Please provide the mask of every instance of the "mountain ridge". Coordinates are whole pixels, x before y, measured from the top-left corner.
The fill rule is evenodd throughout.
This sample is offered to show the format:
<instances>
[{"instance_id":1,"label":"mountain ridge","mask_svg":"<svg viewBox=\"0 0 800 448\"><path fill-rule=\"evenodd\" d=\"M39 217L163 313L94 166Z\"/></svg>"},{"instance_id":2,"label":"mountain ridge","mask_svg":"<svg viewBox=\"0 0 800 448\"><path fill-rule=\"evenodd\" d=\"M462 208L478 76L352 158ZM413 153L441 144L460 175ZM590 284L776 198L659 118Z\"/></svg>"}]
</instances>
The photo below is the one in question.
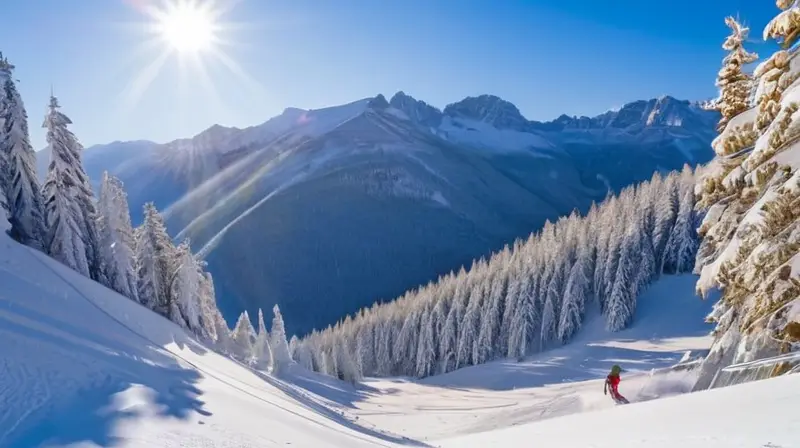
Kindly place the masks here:
<instances>
[{"instance_id":1,"label":"mountain ridge","mask_svg":"<svg viewBox=\"0 0 800 448\"><path fill-rule=\"evenodd\" d=\"M617 110L610 110L593 116L561 114L554 119L545 121L535 120L528 120L513 103L493 94L481 94L477 96L467 96L460 100L446 104L444 108L439 108L399 90L387 102L384 94L378 94L373 97L366 97L344 105L365 102L381 97L390 106L407 113L409 107L418 107L425 112L421 115L458 116L463 104L473 104L477 102L486 102L500 104L510 109L516 120L521 120L539 130L552 130L556 128L583 128L584 123L594 123L601 122L610 115L618 114L623 110L643 104L659 103L663 102L684 104L688 107L699 108L699 103L688 100L681 100L668 95L642 100L637 100L627 103ZM86 151L100 149L120 144L147 144L157 146L168 147L195 140L201 141L207 139L211 135L224 135L234 132L245 132L262 126L279 117L290 116L295 118L310 112L335 108L343 105L332 105L319 108L303 108L291 106L287 107L280 113L258 124L243 127L214 124L192 136L179 138L161 143L146 139L142 139L123 141L117 140L106 143L94 144L85 148ZM38 149L37 153L42 153L47 147ZM416 118L415 121L424 121L424 118ZM414 106L407 106L410 102Z\"/></svg>"}]
</instances>

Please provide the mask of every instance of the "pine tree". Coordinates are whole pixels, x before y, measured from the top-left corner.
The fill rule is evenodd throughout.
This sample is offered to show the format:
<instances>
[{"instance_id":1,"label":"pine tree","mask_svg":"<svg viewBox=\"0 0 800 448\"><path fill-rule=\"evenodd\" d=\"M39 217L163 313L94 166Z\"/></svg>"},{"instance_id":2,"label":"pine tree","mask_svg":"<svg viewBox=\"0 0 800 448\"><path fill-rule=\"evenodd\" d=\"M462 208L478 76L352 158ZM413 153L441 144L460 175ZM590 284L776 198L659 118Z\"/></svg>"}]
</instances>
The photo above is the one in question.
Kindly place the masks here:
<instances>
[{"instance_id":1,"label":"pine tree","mask_svg":"<svg viewBox=\"0 0 800 448\"><path fill-rule=\"evenodd\" d=\"M88 177L82 164L82 146L74 135L67 129L67 125L72 123L68 117L59 111L60 105L55 97L51 96L48 113L42 126L48 129L47 136L51 151L51 167L53 146L61 147L59 151L68 155L68 163L67 168L70 172L70 182L66 183L79 212L77 220L84 243L90 279L101 281L102 269L99 253L96 225L97 215L95 205L94 194Z\"/></svg>"},{"instance_id":2,"label":"pine tree","mask_svg":"<svg viewBox=\"0 0 800 448\"><path fill-rule=\"evenodd\" d=\"M498 340L498 354L502 356L508 356L510 339L512 324L518 303L519 293L521 284L520 271L521 258L512 254L509 261L509 265L506 270L506 288L502 300L504 304L500 325Z\"/></svg>"},{"instance_id":3,"label":"pine tree","mask_svg":"<svg viewBox=\"0 0 800 448\"><path fill-rule=\"evenodd\" d=\"M224 318L219 310L217 306L213 278L211 274L203 271L204 263L199 260L195 259L200 277L199 295L201 310L201 329L195 333L213 342L217 342L222 337L219 333L219 327L218 322L224 323Z\"/></svg>"},{"instance_id":4,"label":"pine tree","mask_svg":"<svg viewBox=\"0 0 800 448\"><path fill-rule=\"evenodd\" d=\"M416 377L423 378L434 373L436 362L434 322L435 316L431 313L423 313L420 325L420 335L418 340L418 344L416 352Z\"/></svg>"},{"instance_id":5,"label":"pine tree","mask_svg":"<svg viewBox=\"0 0 800 448\"><path fill-rule=\"evenodd\" d=\"M298 365L310 371L314 371L314 365L312 352L309 344L303 341L304 342L298 342L297 347L293 356L296 361Z\"/></svg>"},{"instance_id":6,"label":"pine tree","mask_svg":"<svg viewBox=\"0 0 800 448\"><path fill-rule=\"evenodd\" d=\"M332 357L335 364L335 370L339 379L353 383L357 382L361 378L357 370L357 366L349 350L347 350L345 342L340 337L336 337L333 346L333 350Z\"/></svg>"},{"instance_id":7,"label":"pine tree","mask_svg":"<svg viewBox=\"0 0 800 448\"><path fill-rule=\"evenodd\" d=\"M657 276L663 272L667 254L667 248L671 243L669 242L676 219L679 205L679 196L678 177L674 172L667 176L662 185L661 193L657 198L655 208L655 225L653 241L653 246L655 251Z\"/></svg>"},{"instance_id":8,"label":"pine tree","mask_svg":"<svg viewBox=\"0 0 800 448\"><path fill-rule=\"evenodd\" d=\"M251 362L256 368L267 371L273 371L275 367L275 360L270 341L271 336L266 327L262 310L259 307L258 314L258 334L251 333L250 341L255 339L252 349L252 357Z\"/></svg>"},{"instance_id":9,"label":"pine tree","mask_svg":"<svg viewBox=\"0 0 800 448\"><path fill-rule=\"evenodd\" d=\"M11 225L10 236L20 242L36 249L44 249L45 227L44 210L40 187L36 172L36 155L30 143L26 109L14 83L12 74L14 67L0 54L0 107L0 188L8 213L8 219Z\"/></svg>"},{"instance_id":10,"label":"pine tree","mask_svg":"<svg viewBox=\"0 0 800 448\"><path fill-rule=\"evenodd\" d=\"M465 315L460 328L456 362L458 366L464 366L474 364L477 357L477 344L480 328L481 316L486 293L486 288L487 268L484 260L481 260L473 270L475 275L473 276L474 282L469 297L469 301Z\"/></svg>"},{"instance_id":11,"label":"pine tree","mask_svg":"<svg viewBox=\"0 0 800 448\"><path fill-rule=\"evenodd\" d=\"M139 282L138 289L140 301L155 312L168 318L172 307L171 292L172 275L176 257L174 247L167 232L161 215L151 202L144 205L144 220L142 225L136 232L136 263Z\"/></svg>"},{"instance_id":12,"label":"pine tree","mask_svg":"<svg viewBox=\"0 0 800 448\"><path fill-rule=\"evenodd\" d=\"M576 333L580 328L582 321L591 281L588 277L590 258L588 245L584 243L578 253L576 261L571 268L568 277L559 319L557 339L562 343L566 343L570 337Z\"/></svg>"},{"instance_id":13,"label":"pine tree","mask_svg":"<svg viewBox=\"0 0 800 448\"><path fill-rule=\"evenodd\" d=\"M248 315L247 311L244 311L239 317L231 335L234 345L235 356L243 362L249 364L254 363L254 343L256 339L256 334ZM266 339L266 332L264 332L264 339ZM263 321L263 315L261 320Z\"/></svg>"},{"instance_id":14,"label":"pine tree","mask_svg":"<svg viewBox=\"0 0 800 448\"><path fill-rule=\"evenodd\" d=\"M562 303L564 296L565 277L570 273L566 270L570 268L564 259L568 257L563 251L555 255L553 276L552 276L545 292L545 303L542 316L541 342L544 348L550 342L558 339L559 329L558 327L559 323Z\"/></svg>"},{"instance_id":15,"label":"pine tree","mask_svg":"<svg viewBox=\"0 0 800 448\"><path fill-rule=\"evenodd\" d=\"M171 276L170 299L170 319L179 324L186 327L195 332L201 332L201 317L203 313L200 301L201 276L202 274L199 270L188 240L178 246L175 254L177 266Z\"/></svg>"},{"instance_id":16,"label":"pine tree","mask_svg":"<svg viewBox=\"0 0 800 448\"><path fill-rule=\"evenodd\" d=\"M637 264L638 245L632 231L631 226L627 226L629 230L626 234L620 250L620 256L617 265L617 272L608 298L606 312L607 330L616 331L623 329L630 323L633 316L636 299L635 283L633 282L634 274Z\"/></svg>"},{"instance_id":17,"label":"pine tree","mask_svg":"<svg viewBox=\"0 0 800 448\"><path fill-rule=\"evenodd\" d=\"M445 373L454 369L456 364L458 345L458 337L463 319L466 312L468 300L468 279L463 266L453 281L455 285L454 293L450 310L446 318L439 349L439 358L441 361L440 373Z\"/></svg>"},{"instance_id":18,"label":"pine tree","mask_svg":"<svg viewBox=\"0 0 800 448\"><path fill-rule=\"evenodd\" d=\"M394 342L394 347L393 351L396 364L400 365L399 367L402 371L411 372L415 370L416 366L416 355L418 343L420 323L420 312L414 308L406 317L397 338Z\"/></svg>"},{"instance_id":19,"label":"pine tree","mask_svg":"<svg viewBox=\"0 0 800 448\"><path fill-rule=\"evenodd\" d=\"M480 364L492 359L495 357L495 345L500 329L503 306L503 299L505 294L507 273L506 268L507 259L501 253L500 257L494 260L493 266L497 266L495 271L489 277L488 283L489 289L487 298L483 305L483 309L477 343L476 363Z\"/></svg>"},{"instance_id":20,"label":"pine tree","mask_svg":"<svg viewBox=\"0 0 800 448\"><path fill-rule=\"evenodd\" d=\"M741 26L733 17L726 17L725 24L732 29L732 33L725 41L722 48L729 52L723 60L723 66L718 74L717 85L720 89L720 96L715 102L715 109L719 110L722 116L717 129L721 132L732 118L750 108L749 101L753 83L752 77L743 71L743 66L755 62L758 58L757 54L746 51L743 45L749 35L749 28Z\"/></svg>"},{"instance_id":21,"label":"pine tree","mask_svg":"<svg viewBox=\"0 0 800 448\"><path fill-rule=\"evenodd\" d=\"M98 206L98 247L107 286L125 296L134 300L138 301L137 278L135 267L134 234L131 222L126 194L120 181L114 177L105 172L102 179L100 190Z\"/></svg>"},{"instance_id":22,"label":"pine tree","mask_svg":"<svg viewBox=\"0 0 800 448\"><path fill-rule=\"evenodd\" d=\"M270 335L270 347L272 352L274 368L279 370L287 368L293 362L286 336L284 322L277 303L273 308L273 317Z\"/></svg>"},{"instance_id":23,"label":"pine tree","mask_svg":"<svg viewBox=\"0 0 800 448\"><path fill-rule=\"evenodd\" d=\"M375 349L374 322L370 321L369 323L361 327L357 334L356 349L356 357L361 371L366 375L372 375L376 372ZM293 354L293 359L300 363L296 354ZM291 341L290 343L290 352L291 350Z\"/></svg>"},{"instance_id":24,"label":"pine tree","mask_svg":"<svg viewBox=\"0 0 800 448\"><path fill-rule=\"evenodd\" d=\"M523 358L531 350L533 341L538 340L538 336L535 327L538 315L536 308L533 285L535 279L531 270L532 266L523 266L520 273L521 278L517 292L515 311L510 324L508 349L507 356L519 359Z\"/></svg>"},{"instance_id":25,"label":"pine tree","mask_svg":"<svg viewBox=\"0 0 800 448\"><path fill-rule=\"evenodd\" d=\"M233 333L220 313L218 317L213 323L215 328L214 331L216 337L214 345L220 353L231 356L236 356L237 352L236 349L236 345L233 339Z\"/></svg>"},{"instance_id":26,"label":"pine tree","mask_svg":"<svg viewBox=\"0 0 800 448\"><path fill-rule=\"evenodd\" d=\"M71 122L68 117L59 112L57 99L51 96L50 109L44 124L47 129L47 140L50 148L51 156L47 177L43 189L47 233L45 237L45 250L56 260L87 277L91 275L91 260L94 255L90 246L94 244L88 228L87 214L81 198L86 196L83 191L85 187L83 178L78 171L80 161L76 159L74 147L78 145L73 134L66 128Z\"/></svg>"}]
</instances>

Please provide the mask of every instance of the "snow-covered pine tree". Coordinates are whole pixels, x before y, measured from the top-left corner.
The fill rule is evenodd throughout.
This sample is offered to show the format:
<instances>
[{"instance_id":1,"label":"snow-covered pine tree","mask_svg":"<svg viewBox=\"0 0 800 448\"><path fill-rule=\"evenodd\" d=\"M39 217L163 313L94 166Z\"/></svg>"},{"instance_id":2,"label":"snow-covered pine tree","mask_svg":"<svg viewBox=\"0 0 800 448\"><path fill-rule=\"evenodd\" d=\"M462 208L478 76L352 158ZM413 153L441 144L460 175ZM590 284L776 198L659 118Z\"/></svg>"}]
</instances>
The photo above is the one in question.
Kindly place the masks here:
<instances>
[{"instance_id":1,"label":"snow-covered pine tree","mask_svg":"<svg viewBox=\"0 0 800 448\"><path fill-rule=\"evenodd\" d=\"M257 356L254 350L254 343L256 339L256 334L248 315L246 309L239 317L233 330L231 335L234 345L234 357L247 364L253 363L253 358ZM264 332L264 341L266 341L266 332Z\"/></svg>"},{"instance_id":2,"label":"snow-covered pine tree","mask_svg":"<svg viewBox=\"0 0 800 448\"><path fill-rule=\"evenodd\" d=\"M800 350L800 279L797 268L800 264L800 213L791 196L800 195L800 175L797 162L800 158L799 130L800 124L797 81L800 77L795 46L800 35L800 3L796 0L777 0L777 6L782 10L765 28L763 37L777 40L781 47L755 69L757 107L739 115L726 126L714 143L718 154L723 153L716 146L736 133L739 126L751 126L756 131L754 150L739 157L716 161L705 176L700 203L709 207L702 224L703 248L697 259L700 276L695 289L705 297L712 290L719 290L723 294L706 320L716 324L714 342L700 369L695 389L703 389L709 386L719 369L729 365ZM778 364L771 374L782 374L784 365Z\"/></svg>"},{"instance_id":3,"label":"snow-covered pine tree","mask_svg":"<svg viewBox=\"0 0 800 448\"><path fill-rule=\"evenodd\" d=\"M72 269L87 277L91 276L90 258L94 255L90 246L94 244L88 232L85 209L81 199L84 195L84 181L76 168L81 162L75 158L73 146L77 145L75 138L66 126L71 123L68 117L58 111L59 104L56 98L51 96L49 112L46 117L43 127L47 128L47 140L51 154L47 177L43 187L43 194L45 210L45 221L47 229L44 247L49 255Z\"/></svg>"},{"instance_id":4,"label":"snow-covered pine tree","mask_svg":"<svg viewBox=\"0 0 800 448\"><path fill-rule=\"evenodd\" d=\"M514 314L510 323L508 349L507 356L520 359L527 355L534 347L534 342L539 340L540 335L537 331L539 322L534 293L534 289L532 285L536 280L533 273L533 265L523 264L519 273L520 277L519 286L516 292L509 290L517 295Z\"/></svg>"},{"instance_id":5,"label":"snow-covered pine tree","mask_svg":"<svg viewBox=\"0 0 800 448\"><path fill-rule=\"evenodd\" d=\"M679 205L678 215L669 240L670 244L665 251L667 252L665 270L670 273L679 273L690 272L693 270L695 258L699 244L694 226L694 194L692 190L688 190L683 192Z\"/></svg>"},{"instance_id":6,"label":"snow-covered pine tree","mask_svg":"<svg viewBox=\"0 0 800 448\"><path fill-rule=\"evenodd\" d=\"M214 336L215 334L214 346L223 354L235 357L237 353L232 331L228 326L220 312L215 317L212 323L214 327Z\"/></svg>"},{"instance_id":7,"label":"snow-covered pine tree","mask_svg":"<svg viewBox=\"0 0 800 448\"><path fill-rule=\"evenodd\" d=\"M416 353L416 377L423 378L433 374L436 364L435 337L434 326L435 313L423 312L420 324L420 333Z\"/></svg>"},{"instance_id":8,"label":"snow-covered pine tree","mask_svg":"<svg viewBox=\"0 0 800 448\"><path fill-rule=\"evenodd\" d=\"M136 264L139 282L137 287L140 301L152 310L165 317L169 316L171 305L171 283L175 257L175 249L167 232L162 217L152 202L144 205L144 220L140 228L136 232Z\"/></svg>"},{"instance_id":9,"label":"snow-covered pine tree","mask_svg":"<svg viewBox=\"0 0 800 448\"><path fill-rule=\"evenodd\" d=\"M617 270L607 302L606 311L606 328L610 331L617 331L626 327L630 322L633 316L635 302L637 294L634 276L638 261L639 253L638 241L635 234L635 218L629 215L625 234L621 242L620 255L617 265Z\"/></svg>"},{"instance_id":10,"label":"snow-covered pine tree","mask_svg":"<svg viewBox=\"0 0 800 448\"><path fill-rule=\"evenodd\" d=\"M566 278L569 274L570 267L568 261L569 255L565 252L559 252L553 255L554 270L546 289L545 296L544 309L542 315L542 322L541 339L542 347L546 347L550 342L558 340L559 329L558 327L560 318L562 303L564 299L564 291Z\"/></svg>"},{"instance_id":11,"label":"snow-covered pine tree","mask_svg":"<svg viewBox=\"0 0 800 448\"><path fill-rule=\"evenodd\" d=\"M504 299L507 280L507 269L509 254L507 248L500 252L492 261L490 265L490 274L487 280L488 286L488 293L484 303L478 336L476 343L475 363L480 364L494 359L496 353L496 340L500 331L501 320L504 303Z\"/></svg>"},{"instance_id":12,"label":"snow-covered pine tree","mask_svg":"<svg viewBox=\"0 0 800 448\"><path fill-rule=\"evenodd\" d=\"M170 299L171 304L170 319L198 334L202 334L201 318L203 314L201 300L201 290L202 274L198 269L197 262L191 250L189 241L185 240L176 249L175 258L176 266L171 276Z\"/></svg>"},{"instance_id":13,"label":"snow-covered pine tree","mask_svg":"<svg viewBox=\"0 0 800 448\"><path fill-rule=\"evenodd\" d=\"M382 310L381 315L377 320L377 324L375 337L376 365L376 374L381 375L389 375L392 371L392 367L394 363L392 358L393 336L392 322L385 316L391 311L387 310Z\"/></svg>"},{"instance_id":14,"label":"snow-covered pine tree","mask_svg":"<svg viewBox=\"0 0 800 448\"><path fill-rule=\"evenodd\" d=\"M285 331L285 327L281 312L277 304L273 308L273 312L274 316L272 322L270 336L270 345L273 357L273 364L275 369L280 370L285 369L294 362L290 353Z\"/></svg>"},{"instance_id":15,"label":"snow-covered pine tree","mask_svg":"<svg viewBox=\"0 0 800 448\"><path fill-rule=\"evenodd\" d=\"M40 250L44 248L45 225L43 201L39 182L36 173L36 156L30 142L27 113L12 76L14 67L0 52L0 190L4 191L0 195L4 198L10 224L10 236L21 243Z\"/></svg>"},{"instance_id":16,"label":"snow-covered pine tree","mask_svg":"<svg viewBox=\"0 0 800 448\"><path fill-rule=\"evenodd\" d=\"M481 315L486 294L486 279L488 275L488 268L485 260L482 258L472 270L474 282L469 295L469 301L465 315L460 328L456 361L458 366L465 366L474 364L477 357L477 346L478 336L480 329Z\"/></svg>"},{"instance_id":17,"label":"snow-covered pine tree","mask_svg":"<svg viewBox=\"0 0 800 448\"><path fill-rule=\"evenodd\" d=\"M420 314L419 310L413 309L407 315L398 336L394 342L394 347L393 351L395 358L395 363L400 365L401 370L410 372L416 370L416 355L418 343L420 323Z\"/></svg>"},{"instance_id":18,"label":"snow-covered pine tree","mask_svg":"<svg viewBox=\"0 0 800 448\"><path fill-rule=\"evenodd\" d=\"M595 267L592 278L592 289L600 307L601 312L605 312L606 289L605 285L605 272L607 268L606 264L608 259L609 247L611 233L609 228L612 224L612 216L609 212L610 204L610 199L605 202L606 206L598 212L596 220L594 224L597 235L595 239Z\"/></svg>"},{"instance_id":19,"label":"snow-covered pine tree","mask_svg":"<svg viewBox=\"0 0 800 448\"><path fill-rule=\"evenodd\" d=\"M313 356L311 350L308 343L304 341L298 342L297 347L294 353L293 352L293 357L296 361L298 365L310 371L314 371L315 369L313 361Z\"/></svg>"},{"instance_id":20,"label":"snow-covered pine tree","mask_svg":"<svg viewBox=\"0 0 800 448\"><path fill-rule=\"evenodd\" d=\"M134 249L135 243L126 194L123 188L121 181L105 172L101 182L98 206L98 247L105 278L108 287L133 300L138 301L137 276L135 266L135 256Z\"/></svg>"},{"instance_id":21,"label":"snow-covered pine tree","mask_svg":"<svg viewBox=\"0 0 800 448\"><path fill-rule=\"evenodd\" d=\"M624 235L625 229L624 223L627 222L627 216L630 211L624 204L625 197L630 194L630 190L626 188L621 192L619 197L611 201L611 207L608 211L615 220L614 224L609 227L609 233L607 251L607 257L604 264L604 271L602 288L605 306L602 311L607 312L612 289L616 278Z\"/></svg>"},{"instance_id":22,"label":"snow-covered pine tree","mask_svg":"<svg viewBox=\"0 0 800 448\"><path fill-rule=\"evenodd\" d=\"M363 325L358 331L356 338L356 351L355 355L360 371L364 374L372 375L376 372L375 357L375 340L374 331L376 327L373 325ZM290 340L290 351L294 360L298 363L301 363L297 358L297 353L291 351L292 344Z\"/></svg>"},{"instance_id":23,"label":"snow-covered pine tree","mask_svg":"<svg viewBox=\"0 0 800 448\"><path fill-rule=\"evenodd\" d=\"M197 264L197 268L200 273L200 279L199 296L201 312L201 329L195 333L207 339L213 343L217 343L223 335L218 334L219 327L217 322L224 323L224 319L216 304L215 288L212 275L207 272L203 272L204 263L195 258Z\"/></svg>"},{"instance_id":24,"label":"snow-covered pine tree","mask_svg":"<svg viewBox=\"0 0 800 448\"><path fill-rule=\"evenodd\" d=\"M271 337L269 332L266 328L262 310L259 307L258 314L258 333L253 336L251 333L251 339L255 339L252 349L252 358L251 362L256 368L267 371L272 371L274 368L274 358L270 341ZM252 330L252 326L249 328Z\"/></svg>"},{"instance_id":25,"label":"snow-covered pine tree","mask_svg":"<svg viewBox=\"0 0 800 448\"><path fill-rule=\"evenodd\" d=\"M361 379L361 376L357 369L357 366L350 352L346 347L345 341L340 337L335 337L333 344L332 357L336 366L335 370L339 379L355 384L354 383Z\"/></svg>"},{"instance_id":26,"label":"snow-covered pine tree","mask_svg":"<svg viewBox=\"0 0 800 448\"><path fill-rule=\"evenodd\" d=\"M68 168L71 173L70 179L74 181L69 190L80 213L79 218L77 222L81 229L81 236L84 242L90 278L99 282L103 273L99 255L96 225L96 211L94 194L87 175L82 164L82 155L83 147L72 132L66 127L73 122L59 110L60 106L56 98L51 95L49 106L49 111L45 118L43 126L48 129L47 135L51 150L51 162L53 146L60 146L63 152L69 153L69 163Z\"/></svg>"},{"instance_id":27,"label":"snow-covered pine tree","mask_svg":"<svg viewBox=\"0 0 800 448\"><path fill-rule=\"evenodd\" d=\"M656 222L655 205L658 198L654 195L653 190L660 187L660 175L656 174L651 181L642 183L637 187L635 195L635 203L634 218L638 220L636 235L641 252L640 264L635 273L636 291L642 291L660 276L656 266L656 255L654 241Z\"/></svg>"},{"instance_id":28,"label":"snow-covered pine tree","mask_svg":"<svg viewBox=\"0 0 800 448\"><path fill-rule=\"evenodd\" d=\"M583 316L591 285L591 281L589 277L590 267L590 248L586 240L585 232L580 240L576 261L572 266L568 276L559 319L557 339L562 343L566 343L580 328L583 320Z\"/></svg>"},{"instance_id":29,"label":"snow-covered pine tree","mask_svg":"<svg viewBox=\"0 0 800 448\"><path fill-rule=\"evenodd\" d=\"M731 34L724 42L722 48L729 52L723 60L723 65L718 75L717 86L720 90L720 95L715 101L715 109L719 110L722 116L717 129L722 130L733 117L750 108L749 102L753 81L751 76L743 70L743 66L758 60L758 55L745 50L744 45L749 35L749 28L742 26L734 17L726 17L725 22L731 30Z\"/></svg>"},{"instance_id":30,"label":"snow-covered pine tree","mask_svg":"<svg viewBox=\"0 0 800 448\"><path fill-rule=\"evenodd\" d=\"M657 195L655 207L655 225L653 243L656 259L656 269L659 276L663 272L667 253L667 247L670 243L669 241L677 216L680 200L678 180L678 175L674 172L666 176L662 184L662 189L661 194Z\"/></svg>"},{"instance_id":31,"label":"snow-covered pine tree","mask_svg":"<svg viewBox=\"0 0 800 448\"><path fill-rule=\"evenodd\" d=\"M445 373L451 371L455 368L457 355L458 343L458 337L463 319L466 312L469 297L467 273L462 266L457 276L452 281L455 285L453 294L452 305L445 321L444 329L440 339L439 354L441 365L440 373Z\"/></svg>"}]
</instances>

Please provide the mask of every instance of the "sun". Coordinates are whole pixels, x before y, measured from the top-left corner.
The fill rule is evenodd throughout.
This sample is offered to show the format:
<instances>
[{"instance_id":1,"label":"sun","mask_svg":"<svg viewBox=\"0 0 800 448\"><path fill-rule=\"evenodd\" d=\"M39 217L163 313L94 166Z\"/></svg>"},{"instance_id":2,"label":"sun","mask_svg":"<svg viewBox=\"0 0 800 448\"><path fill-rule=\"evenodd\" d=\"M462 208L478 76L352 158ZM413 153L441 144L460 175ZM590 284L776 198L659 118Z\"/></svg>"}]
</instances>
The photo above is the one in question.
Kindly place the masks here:
<instances>
[{"instance_id":1,"label":"sun","mask_svg":"<svg viewBox=\"0 0 800 448\"><path fill-rule=\"evenodd\" d=\"M249 96L264 95L266 91L263 85L251 76L234 58L230 52L241 42L234 35L258 30L263 26L245 22L231 22L226 18L241 0L124 0L146 19L142 22L130 22L121 26L138 33L140 44L131 55L139 69L134 71L132 77L121 93L122 104L127 109L135 106L169 62L177 62L178 90L184 89L191 85L199 87L215 102L221 104L224 99L216 87L222 74L218 69L210 72L210 68L223 68L237 80L237 86L247 89ZM140 55L145 59L138 61ZM226 85L231 84L227 78Z\"/></svg>"},{"instance_id":2,"label":"sun","mask_svg":"<svg viewBox=\"0 0 800 448\"><path fill-rule=\"evenodd\" d=\"M208 7L204 7L192 1L187 0L179 1L170 4L157 15L156 30L159 36L174 50L180 53L196 53L211 50L217 40L217 33L219 26L215 22L214 14Z\"/></svg>"}]
</instances>

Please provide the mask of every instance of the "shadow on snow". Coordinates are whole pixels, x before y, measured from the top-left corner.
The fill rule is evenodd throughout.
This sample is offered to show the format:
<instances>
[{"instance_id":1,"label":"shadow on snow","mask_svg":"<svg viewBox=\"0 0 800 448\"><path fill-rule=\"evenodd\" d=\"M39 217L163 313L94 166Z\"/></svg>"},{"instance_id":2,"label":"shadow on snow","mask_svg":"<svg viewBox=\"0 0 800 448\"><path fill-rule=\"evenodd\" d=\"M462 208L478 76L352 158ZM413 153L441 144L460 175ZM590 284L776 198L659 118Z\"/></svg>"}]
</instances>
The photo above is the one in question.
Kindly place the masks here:
<instances>
[{"instance_id":1,"label":"shadow on snow","mask_svg":"<svg viewBox=\"0 0 800 448\"><path fill-rule=\"evenodd\" d=\"M115 428L127 421L147 416L155 418L188 419L193 412L205 416L211 415L200 399L202 392L195 386L201 377L196 370L182 367L175 358L159 347L172 343L203 353L205 349L189 339L178 327L153 320L161 319L135 303L109 292L87 279L67 280L59 271L68 269L59 265L52 267L37 258L41 255L19 253L17 257L8 257L0 268L0 358L0 402L15 404L0 411L0 446L70 445L89 442L100 446L114 446L124 442L114 435ZM121 310L122 319L142 319L142 313L148 313L147 339L104 315L109 315L93 301L103 299L98 293L90 301L85 294L94 288ZM37 261L55 275L51 276L37 266Z\"/></svg>"}]
</instances>

